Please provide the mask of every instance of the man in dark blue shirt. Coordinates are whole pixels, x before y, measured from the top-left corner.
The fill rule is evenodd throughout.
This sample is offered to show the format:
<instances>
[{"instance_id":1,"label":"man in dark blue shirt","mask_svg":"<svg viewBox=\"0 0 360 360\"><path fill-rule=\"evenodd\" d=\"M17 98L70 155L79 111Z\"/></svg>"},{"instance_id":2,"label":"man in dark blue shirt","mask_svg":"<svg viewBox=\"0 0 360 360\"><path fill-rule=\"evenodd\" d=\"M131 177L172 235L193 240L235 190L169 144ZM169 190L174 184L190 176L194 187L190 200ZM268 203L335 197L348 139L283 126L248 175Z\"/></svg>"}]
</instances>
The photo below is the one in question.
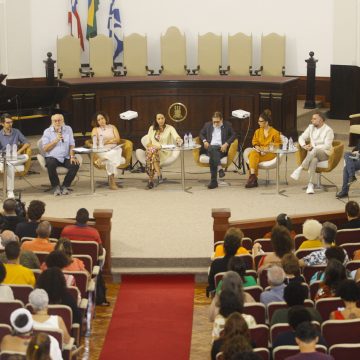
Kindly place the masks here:
<instances>
[{"instance_id":1,"label":"man in dark blue shirt","mask_svg":"<svg viewBox=\"0 0 360 360\"><path fill-rule=\"evenodd\" d=\"M3 155L6 151L6 147L8 144L12 147L15 143L17 146L17 153L18 155L22 154L21 157L15 160L7 160L7 198L14 198L14 183L15 171L23 171L23 165L28 159L28 154L23 154L30 145L30 144L25 137L19 130L12 127L13 121L9 114L3 114L0 118L0 124L3 128L0 132L0 150ZM0 163L0 171L3 172L3 163Z\"/></svg>"}]
</instances>

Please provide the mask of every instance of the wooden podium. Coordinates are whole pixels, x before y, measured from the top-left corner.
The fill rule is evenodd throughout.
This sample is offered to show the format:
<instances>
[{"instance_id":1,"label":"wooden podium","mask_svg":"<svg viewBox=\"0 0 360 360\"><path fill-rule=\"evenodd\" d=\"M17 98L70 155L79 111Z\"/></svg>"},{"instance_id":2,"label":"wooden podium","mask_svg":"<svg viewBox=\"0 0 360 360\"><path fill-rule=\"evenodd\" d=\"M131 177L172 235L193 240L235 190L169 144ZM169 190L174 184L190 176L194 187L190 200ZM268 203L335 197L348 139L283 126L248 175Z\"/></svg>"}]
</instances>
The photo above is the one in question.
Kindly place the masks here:
<instances>
[{"instance_id":1,"label":"wooden podium","mask_svg":"<svg viewBox=\"0 0 360 360\"><path fill-rule=\"evenodd\" d=\"M331 103L329 117L337 119L348 119L349 115L360 112L360 67L349 65L331 65L330 99Z\"/></svg>"}]
</instances>

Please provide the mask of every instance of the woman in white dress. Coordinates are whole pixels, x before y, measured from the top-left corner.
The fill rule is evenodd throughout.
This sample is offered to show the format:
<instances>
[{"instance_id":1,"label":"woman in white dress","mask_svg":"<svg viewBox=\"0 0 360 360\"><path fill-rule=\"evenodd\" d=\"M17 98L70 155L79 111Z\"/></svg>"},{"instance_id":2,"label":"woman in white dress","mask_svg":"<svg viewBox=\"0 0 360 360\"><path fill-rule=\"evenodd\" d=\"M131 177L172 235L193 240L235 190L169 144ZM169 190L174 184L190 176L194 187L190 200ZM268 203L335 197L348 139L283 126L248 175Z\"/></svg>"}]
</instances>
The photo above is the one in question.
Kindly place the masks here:
<instances>
[{"instance_id":1,"label":"woman in white dress","mask_svg":"<svg viewBox=\"0 0 360 360\"><path fill-rule=\"evenodd\" d=\"M154 184L153 179L156 172L160 183L162 181L162 177L160 165L160 162L164 161L167 157L171 156L171 151L161 151L161 146L163 145L176 144L180 146L183 142L181 138L173 126L166 124L166 120L164 114L158 113L153 123L150 127L148 133L149 143L147 144L146 155L146 165L145 170L149 177L148 186L147 184L148 189L154 188Z\"/></svg>"},{"instance_id":2,"label":"woman in white dress","mask_svg":"<svg viewBox=\"0 0 360 360\"><path fill-rule=\"evenodd\" d=\"M119 133L117 129L113 124L109 124L109 118L108 114L103 111L99 111L94 114L92 124L93 128L91 133L93 142L96 136L97 147L111 148L111 150L97 153L95 157L95 162L99 167L105 165L108 176L110 190L114 190L119 189L115 181L115 178L117 174L117 168L121 163L122 148L119 146L115 146L120 144L120 137Z\"/></svg>"}]
</instances>

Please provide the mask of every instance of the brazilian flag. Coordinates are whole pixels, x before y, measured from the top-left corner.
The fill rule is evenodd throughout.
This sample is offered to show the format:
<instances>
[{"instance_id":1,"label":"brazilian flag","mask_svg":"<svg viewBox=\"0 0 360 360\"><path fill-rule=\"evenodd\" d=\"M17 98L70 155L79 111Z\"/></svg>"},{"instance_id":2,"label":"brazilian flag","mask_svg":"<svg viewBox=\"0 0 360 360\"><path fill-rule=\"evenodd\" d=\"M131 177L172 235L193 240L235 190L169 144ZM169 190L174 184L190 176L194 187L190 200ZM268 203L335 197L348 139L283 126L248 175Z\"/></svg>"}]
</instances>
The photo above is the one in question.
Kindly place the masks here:
<instances>
[{"instance_id":1,"label":"brazilian flag","mask_svg":"<svg viewBox=\"0 0 360 360\"><path fill-rule=\"evenodd\" d=\"M88 0L88 12L87 25L86 38L88 39L97 36L97 30L96 13L98 9L100 0Z\"/></svg>"}]
</instances>

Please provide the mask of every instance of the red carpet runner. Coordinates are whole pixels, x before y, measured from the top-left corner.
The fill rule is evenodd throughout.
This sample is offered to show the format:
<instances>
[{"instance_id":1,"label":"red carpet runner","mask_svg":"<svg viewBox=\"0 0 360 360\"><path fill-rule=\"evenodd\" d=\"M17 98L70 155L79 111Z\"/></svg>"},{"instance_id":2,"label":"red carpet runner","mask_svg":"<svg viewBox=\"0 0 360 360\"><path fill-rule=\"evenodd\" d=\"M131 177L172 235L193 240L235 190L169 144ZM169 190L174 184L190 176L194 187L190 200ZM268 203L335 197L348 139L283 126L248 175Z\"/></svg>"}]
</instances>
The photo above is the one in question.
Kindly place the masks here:
<instances>
[{"instance_id":1,"label":"red carpet runner","mask_svg":"<svg viewBox=\"0 0 360 360\"><path fill-rule=\"evenodd\" d=\"M194 290L194 275L150 275L148 276L123 276L117 300L100 358L102 360L116 359L137 360L189 360L192 326Z\"/></svg>"}]
</instances>

